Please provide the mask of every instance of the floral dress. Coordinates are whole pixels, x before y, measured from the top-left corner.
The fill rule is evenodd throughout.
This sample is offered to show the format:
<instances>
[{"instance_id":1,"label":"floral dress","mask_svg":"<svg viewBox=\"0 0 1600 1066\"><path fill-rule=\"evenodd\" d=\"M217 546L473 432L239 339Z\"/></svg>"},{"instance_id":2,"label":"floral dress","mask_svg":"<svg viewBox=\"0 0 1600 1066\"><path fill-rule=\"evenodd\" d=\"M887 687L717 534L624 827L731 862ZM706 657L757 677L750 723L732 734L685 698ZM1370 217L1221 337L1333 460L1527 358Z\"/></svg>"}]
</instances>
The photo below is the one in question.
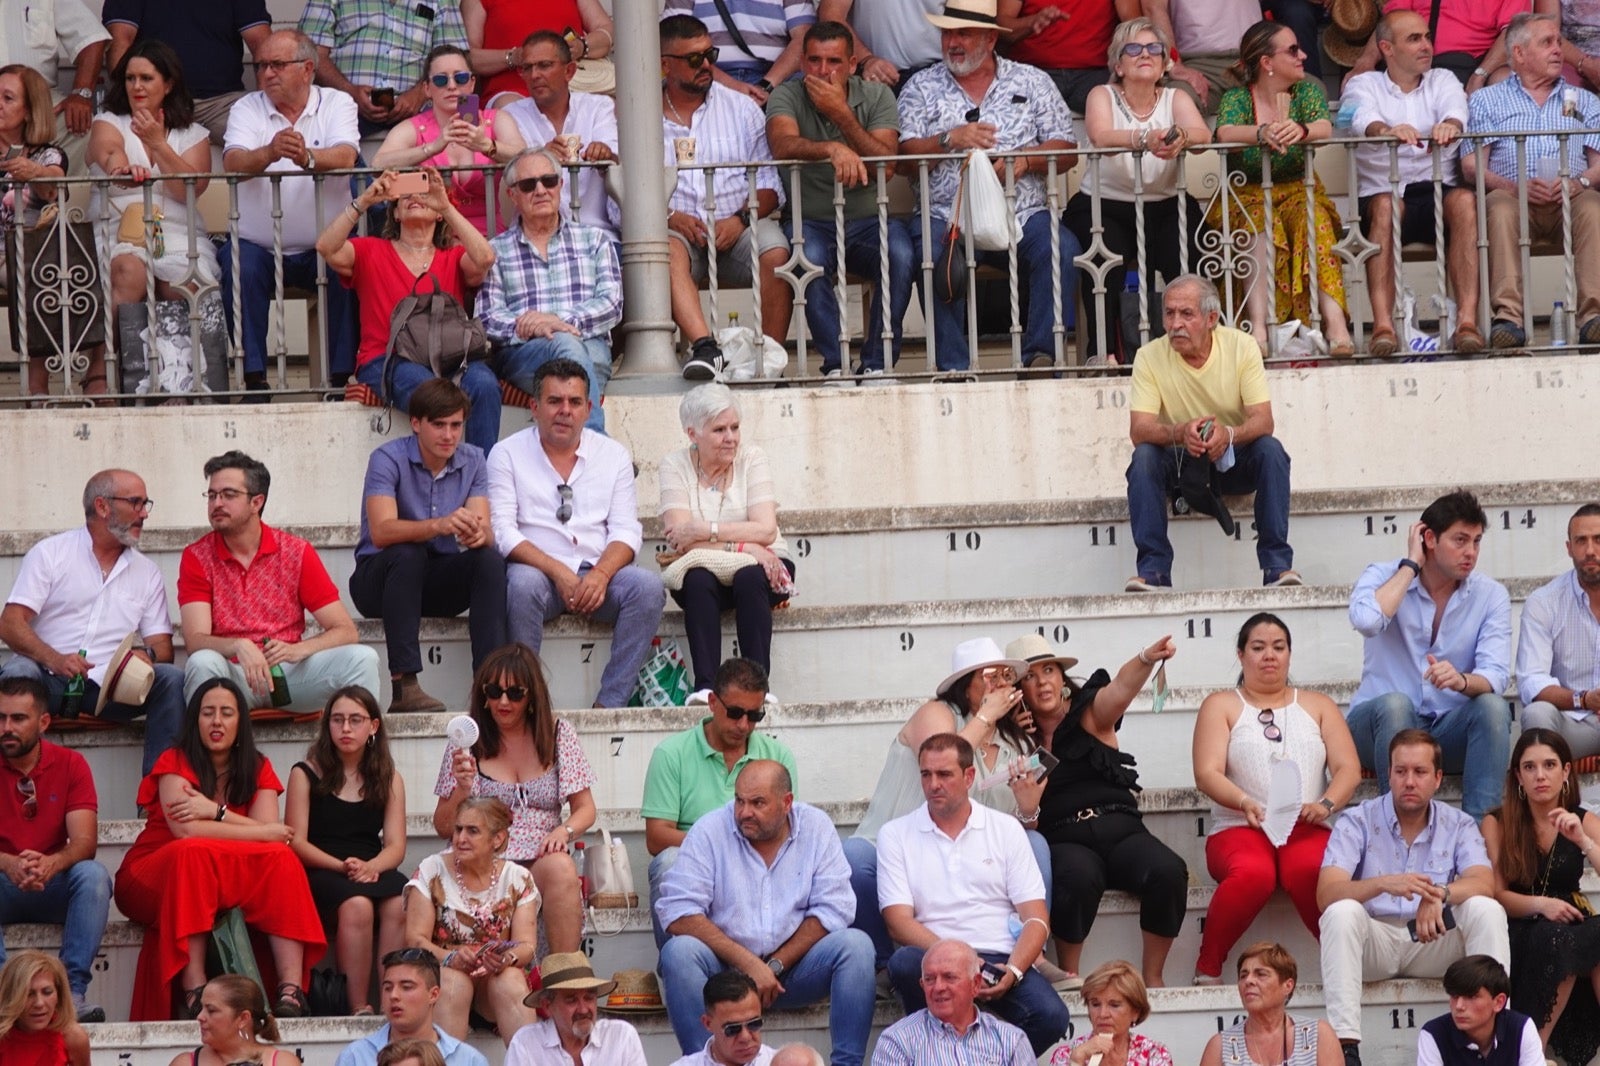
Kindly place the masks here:
<instances>
[{"instance_id":1,"label":"floral dress","mask_svg":"<svg viewBox=\"0 0 1600 1066\"><path fill-rule=\"evenodd\" d=\"M453 848L424 858L407 887L415 888L431 901L435 914L432 938L435 945L443 948L511 939L512 919L519 908L530 903L537 909L540 897L530 872L513 862L501 861L494 882L478 892L467 892L456 875Z\"/></svg>"},{"instance_id":2,"label":"floral dress","mask_svg":"<svg viewBox=\"0 0 1600 1066\"><path fill-rule=\"evenodd\" d=\"M1337 208L1317 180L1309 202L1305 182L1306 149L1296 144L1271 156L1271 242L1275 248L1276 318L1280 322L1295 318L1309 324L1312 317L1310 270L1316 267L1318 288L1346 307L1342 263L1333 249L1341 230ZM1244 226L1259 234L1266 232L1266 191L1261 184L1263 148L1253 145L1227 153L1228 174L1243 174L1244 185L1228 182L1206 212L1205 225L1223 230L1223 203L1228 199L1228 229L1235 231ZM1329 118L1326 92L1318 79L1306 78L1295 84L1291 92L1290 119L1307 124ZM1219 101L1217 125L1256 125L1254 101L1248 86L1226 90ZM1315 252L1307 239L1309 211L1315 234ZM1241 208L1246 219L1237 217Z\"/></svg>"},{"instance_id":3,"label":"floral dress","mask_svg":"<svg viewBox=\"0 0 1600 1066\"><path fill-rule=\"evenodd\" d=\"M1172 1056L1164 1045L1140 1033L1130 1033L1125 1066L1173 1066ZM1071 1052L1085 1042L1093 1035L1092 1031L1080 1036L1069 1044L1058 1047L1050 1060L1052 1066L1070 1066Z\"/></svg>"}]
</instances>

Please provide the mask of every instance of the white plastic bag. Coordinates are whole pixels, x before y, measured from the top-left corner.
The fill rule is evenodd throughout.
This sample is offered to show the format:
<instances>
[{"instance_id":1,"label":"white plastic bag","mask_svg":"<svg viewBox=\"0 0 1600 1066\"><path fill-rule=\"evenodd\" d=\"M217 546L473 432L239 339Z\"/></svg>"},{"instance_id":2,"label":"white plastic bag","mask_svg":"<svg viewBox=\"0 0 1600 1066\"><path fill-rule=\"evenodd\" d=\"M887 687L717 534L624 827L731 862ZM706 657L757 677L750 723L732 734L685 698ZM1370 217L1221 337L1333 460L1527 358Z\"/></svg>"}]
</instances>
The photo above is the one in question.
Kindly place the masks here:
<instances>
[{"instance_id":1,"label":"white plastic bag","mask_svg":"<svg viewBox=\"0 0 1600 1066\"><path fill-rule=\"evenodd\" d=\"M1298 319L1292 319L1273 327L1273 353L1277 359L1313 359L1328 355L1327 343L1321 331L1307 327Z\"/></svg>"},{"instance_id":2,"label":"white plastic bag","mask_svg":"<svg viewBox=\"0 0 1600 1066\"><path fill-rule=\"evenodd\" d=\"M750 327L729 326L718 331L717 340L723 354L722 379L728 381L748 381L757 378L781 378L787 364L788 356L784 347L765 335L758 336Z\"/></svg>"},{"instance_id":3,"label":"white plastic bag","mask_svg":"<svg viewBox=\"0 0 1600 1066\"><path fill-rule=\"evenodd\" d=\"M968 229L977 248L988 251L1003 251L1020 240L1020 227L1006 200L1002 184L987 153L981 149L974 149L968 155L963 165L966 169L965 191L968 198Z\"/></svg>"}]
</instances>

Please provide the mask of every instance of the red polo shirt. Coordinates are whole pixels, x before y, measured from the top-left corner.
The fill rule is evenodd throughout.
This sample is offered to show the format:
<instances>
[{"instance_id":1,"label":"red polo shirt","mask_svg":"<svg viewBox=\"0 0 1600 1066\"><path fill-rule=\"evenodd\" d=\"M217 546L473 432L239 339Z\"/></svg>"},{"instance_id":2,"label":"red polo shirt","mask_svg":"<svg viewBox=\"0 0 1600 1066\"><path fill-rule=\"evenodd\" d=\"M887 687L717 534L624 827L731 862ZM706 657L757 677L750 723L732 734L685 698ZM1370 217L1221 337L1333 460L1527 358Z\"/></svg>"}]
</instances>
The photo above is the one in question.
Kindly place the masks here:
<instances>
[{"instance_id":1,"label":"red polo shirt","mask_svg":"<svg viewBox=\"0 0 1600 1066\"><path fill-rule=\"evenodd\" d=\"M303 637L306 611L315 612L339 599L338 591L309 541L261 524L262 538L258 551L247 570L231 555L220 533L212 531L187 547L181 558L177 587L179 605L201 602L211 605L213 635L220 637L246 637L255 641L270 639L296 643Z\"/></svg>"},{"instance_id":2,"label":"red polo shirt","mask_svg":"<svg viewBox=\"0 0 1600 1066\"><path fill-rule=\"evenodd\" d=\"M41 739L39 744L40 758L30 776L35 785L38 808L34 818L26 818L23 796L18 786L23 776L0 758L0 852L14 855L28 849L48 854L58 850L67 843L66 815L73 810L98 810L97 794L89 765L80 753Z\"/></svg>"}]
</instances>

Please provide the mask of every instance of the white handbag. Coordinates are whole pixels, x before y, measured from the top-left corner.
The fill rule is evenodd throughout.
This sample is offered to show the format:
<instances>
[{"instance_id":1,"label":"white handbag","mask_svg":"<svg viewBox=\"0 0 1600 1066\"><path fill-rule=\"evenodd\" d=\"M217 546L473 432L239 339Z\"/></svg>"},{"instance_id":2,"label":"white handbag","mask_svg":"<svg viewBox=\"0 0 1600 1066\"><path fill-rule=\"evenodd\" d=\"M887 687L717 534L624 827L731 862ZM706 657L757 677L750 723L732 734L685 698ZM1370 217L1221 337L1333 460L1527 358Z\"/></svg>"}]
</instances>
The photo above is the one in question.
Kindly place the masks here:
<instances>
[{"instance_id":1,"label":"white handbag","mask_svg":"<svg viewBox=\"0 0 1600 1066\"><path fill-rule=\"evenodd\" d=\"M613 841L607 828L599 827L601 843L586 847L583 874L589 884L589 906L599 909L637 908L638 898L628 853L622 841Z\"/></svg>"}]
</instances>

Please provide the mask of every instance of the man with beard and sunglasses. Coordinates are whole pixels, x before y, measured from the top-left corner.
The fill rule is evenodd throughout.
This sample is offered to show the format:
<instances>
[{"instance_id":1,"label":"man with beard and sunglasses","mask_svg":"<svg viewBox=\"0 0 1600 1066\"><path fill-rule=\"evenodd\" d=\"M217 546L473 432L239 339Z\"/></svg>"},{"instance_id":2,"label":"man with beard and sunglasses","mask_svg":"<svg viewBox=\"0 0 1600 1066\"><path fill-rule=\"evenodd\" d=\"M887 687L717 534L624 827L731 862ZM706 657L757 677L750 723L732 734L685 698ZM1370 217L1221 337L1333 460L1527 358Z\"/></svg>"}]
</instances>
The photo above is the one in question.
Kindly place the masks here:
<instances>
[{"instance_id":1,"label":"man with beard and sunglasses","mask_svg":"<svg viewBox=\"0 0 1600 1066\"><path fill-rule=\"evenodd\" d=\"M0 639L15 653L0 672L0 677L26 677L40 681L46 689L46 712L61 716L65 693L74 678L84 678L83 710L120 723L145 716L143 773L148 773L158 756L175 742L184 711L183 670L176 666L164 577L156 564L138 550L145 522L154 507L142 478L129 470L107 469L92 475L83 492L84 525L44 539L27 551L0 617ZM133 653L153 664L154 682L141 706L99 699L110 661L128 633L139 632L145 644Z\"/></svg>"},{"instance_id":2,"label":"man with beard and sunglasses","mask_svg":"<svg viewBox=\"0 0 1600 1066\"><path fill-rule=\"evenodd\" d=\"M67 972L75 1016L80 1023L105 1020L104 1009L84 1002L91 971L108 918L111 889L110 873L96 860L98 799L90 768L82 755L41 738L50 723L45 686L34 678L0 676L0 964L5 960L3 928L17 922L39 922L63 925L60 955Z\"/></svg>"},{"instance_id":3,"label":"man with beard and sunglasses","mask_svg":"<svg viewBox=\"0 0 1600 1066\"><path fill-rule=\"evenodd\" d=\"M711 689L690 695L689 704L704 703L711 712L697 724L660 742L652 753L644 783L641 813L645 821L645 846L652 857L648 869L649 892L657 948L667 939L654 907L664 877L676 861L686 834L702 817L733 800L737 774L752 760L773 760L782 764L794 780L796 767L792 753L780 740L756 730L776 702L770 698L768 676L761 666L745 658L730 658L719 666Z\"/></svg>"}]
</instances>

